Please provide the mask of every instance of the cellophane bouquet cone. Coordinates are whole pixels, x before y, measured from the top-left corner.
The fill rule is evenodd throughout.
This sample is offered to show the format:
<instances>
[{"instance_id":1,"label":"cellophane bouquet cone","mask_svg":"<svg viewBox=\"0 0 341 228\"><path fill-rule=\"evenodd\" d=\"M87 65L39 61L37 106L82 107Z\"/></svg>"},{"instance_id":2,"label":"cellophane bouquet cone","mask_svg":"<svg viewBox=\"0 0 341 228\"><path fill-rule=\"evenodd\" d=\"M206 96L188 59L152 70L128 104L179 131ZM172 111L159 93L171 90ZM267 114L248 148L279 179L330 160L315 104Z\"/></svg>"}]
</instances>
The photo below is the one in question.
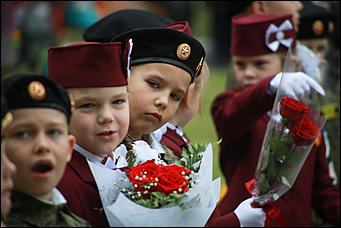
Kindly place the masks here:
<instances>
[{"instance_id":1,"label":"cellophane bouquet cone","mask_svg":"<svg viewBox=\"0 0 341 228\"><path fill-rule=\"evenodd\" d=\"M255 173L255 180L251 190L254 197L255 195L255 202L262 206L277 200L292 187L302 167L314 144L325 121L324 117L320 115L319 107L320 107L320 96L314 92L307 96L299 100L285 93L284 86L285 82L291 75L285 73L290 72L294 72L295 66L291 58L291 48L289 48L286 58L281 80L277 92L270 119L267 126Z\"/></svg>"}]
</instances>

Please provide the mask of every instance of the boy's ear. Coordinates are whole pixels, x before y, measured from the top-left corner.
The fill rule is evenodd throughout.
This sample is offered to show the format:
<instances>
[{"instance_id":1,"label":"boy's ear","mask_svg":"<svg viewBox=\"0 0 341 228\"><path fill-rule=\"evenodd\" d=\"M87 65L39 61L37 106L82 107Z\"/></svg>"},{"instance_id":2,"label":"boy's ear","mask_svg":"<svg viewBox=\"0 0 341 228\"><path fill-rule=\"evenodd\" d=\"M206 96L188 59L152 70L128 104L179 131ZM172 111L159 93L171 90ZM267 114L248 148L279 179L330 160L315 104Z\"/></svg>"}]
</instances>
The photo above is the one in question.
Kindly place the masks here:
<instances>
[{"instance_id":1,"label":"boy's ear","mask_svg":"<svg viewBox=\"0 0 341 228\"><path fill-rule=\"evenodd\" d=\"M68 163L71 159L74 146L76 141L75 136L74 136L70 134L69 133L68 138L70 147L69 154L67 156L67 161Z\"/></svg>"},{"instance_id":2,"label":"boy's ear","mask_svg":"<svg viewBox=\"0 0 341 228\"><path fill-rule=\"evenodd\" d=\"M183 97L182 102L184 107L188 109L190 106L190 98L192 95L194 89L195 83L191 83L188 89L187 90L186 95Z\"/></svg>"}]
</instances>

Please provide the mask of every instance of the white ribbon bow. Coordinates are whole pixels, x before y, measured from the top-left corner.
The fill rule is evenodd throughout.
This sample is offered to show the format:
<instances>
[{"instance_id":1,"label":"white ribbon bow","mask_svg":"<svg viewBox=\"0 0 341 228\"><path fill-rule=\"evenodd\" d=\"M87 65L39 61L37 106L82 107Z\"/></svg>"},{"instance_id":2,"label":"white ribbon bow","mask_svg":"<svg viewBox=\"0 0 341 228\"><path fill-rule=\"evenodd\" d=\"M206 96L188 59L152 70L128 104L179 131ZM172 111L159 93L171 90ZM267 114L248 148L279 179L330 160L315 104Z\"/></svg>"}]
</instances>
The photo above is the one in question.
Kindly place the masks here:
<instances>
[{"instance_id":1,"label":"white ribbon bow","mask_svg":"<svg viewBox=\"0 0 341 228\"><path fill-rule=\"evenodd\" d=\"M266 31L266 37L265 42L267 46L268 47L274 52L276 52L280 44L281 44L287 47L288 48L290 47L293 40L293 38L287 38L285 39L284 31L293 29L293 27L290 21L289 20L285 20L278 28L275 24L270 24L270 25ZM272 33L276 33L276 40L270 43L269 40L271 34L274 34Z\"/></svg>"}]
</instances>

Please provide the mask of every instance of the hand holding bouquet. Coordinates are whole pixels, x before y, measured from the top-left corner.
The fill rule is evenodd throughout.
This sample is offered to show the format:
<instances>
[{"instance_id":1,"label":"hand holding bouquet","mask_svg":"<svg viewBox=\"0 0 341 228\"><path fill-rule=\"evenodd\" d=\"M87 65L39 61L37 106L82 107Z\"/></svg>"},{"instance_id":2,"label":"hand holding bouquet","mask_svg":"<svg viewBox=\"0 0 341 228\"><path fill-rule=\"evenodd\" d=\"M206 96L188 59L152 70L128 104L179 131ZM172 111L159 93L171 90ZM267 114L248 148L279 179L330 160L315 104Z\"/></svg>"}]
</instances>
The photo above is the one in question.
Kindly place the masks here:
<instances>
[{"instance_id":1,"label":"hand holding bouquet","mask_svg":"<svg viewBox=\"0 0 341 228\"><path fill-rule=\"evenodd\" d=\"M318 93L323 95L324 91L313 79L302 77L294 73L289 73L294 70L294 65L290 58L291 54L291 49L289 49L284 68L277 90L274 104L265 134L261 151L259 157L254 179L245 184L255 198L254 205L273 209L272 203L278 199L292 187L317 137L325 121L318 110L319 104L319 100Z\"/></svg>"}]
</instances>

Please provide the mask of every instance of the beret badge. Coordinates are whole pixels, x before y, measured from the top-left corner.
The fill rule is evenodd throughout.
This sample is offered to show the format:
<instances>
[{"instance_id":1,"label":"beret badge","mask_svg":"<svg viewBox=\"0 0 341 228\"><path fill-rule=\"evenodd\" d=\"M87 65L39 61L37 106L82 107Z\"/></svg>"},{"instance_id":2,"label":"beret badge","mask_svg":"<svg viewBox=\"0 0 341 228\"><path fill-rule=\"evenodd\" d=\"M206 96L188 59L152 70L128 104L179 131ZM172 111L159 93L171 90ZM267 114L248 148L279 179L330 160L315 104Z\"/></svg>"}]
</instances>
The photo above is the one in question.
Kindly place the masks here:
<instances>
[{"instance_id":1,"label":"beret badge","mask_svg":"<svg viewBox=\"0 0 341 228\"><path fill-rule=\"evenodd\" d=\"M44 86L41 82L37 81L32 81L28 86L28 92L31 98L35 100L39 101L45 98L46 94L46 91Z\"/></svg>"},{"instance_id":2,"label":"beret badge","mask_svg":"<svg viewBox=\"0 0 341 228\"><path fill-rule=\"evenodd\" d=\"M324 25L322 21L320 20L316 20L313 24L313 30L316 35L320 35L322 34L324 29Z\"/></svg>"},{"instance_id":3,"label":"beret badge","mask_svg":"<svg viewBox=\"0 0 341 228\"><path fill-rule=\"evenodd\" d=\"M177 57L182 60L184 60L188 59L191 53L191 49L189 45L185 43L181 44L180 44L177 49Z\"/></svg>"}]
</instances>

